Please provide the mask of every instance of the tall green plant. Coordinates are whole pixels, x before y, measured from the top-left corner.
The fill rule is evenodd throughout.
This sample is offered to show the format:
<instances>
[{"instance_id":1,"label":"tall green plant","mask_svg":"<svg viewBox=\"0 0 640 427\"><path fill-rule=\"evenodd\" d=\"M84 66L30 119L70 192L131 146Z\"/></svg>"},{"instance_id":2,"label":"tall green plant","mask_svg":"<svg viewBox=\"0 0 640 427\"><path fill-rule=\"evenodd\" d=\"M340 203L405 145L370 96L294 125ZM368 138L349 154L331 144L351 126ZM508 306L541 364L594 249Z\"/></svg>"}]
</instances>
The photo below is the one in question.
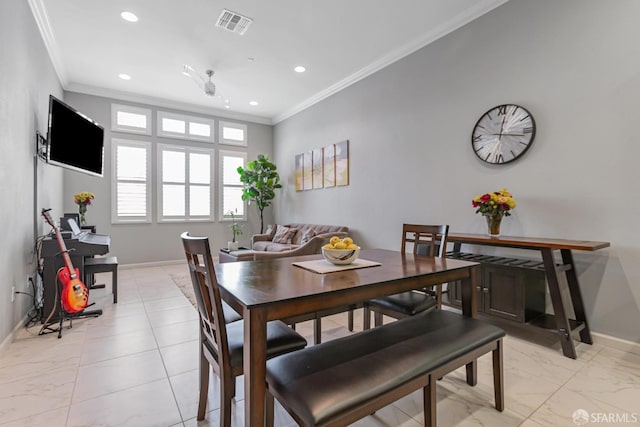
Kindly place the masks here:
<instances>
[{"instance_id":1,"label":"tall green plant","mask_svg":"<svg viewBox=\"0 0 640 427\"><path fill-rule=\"evenodd\" d=\"M275 189L283 188L282 187L276 165L270 162L267 156L260 154L256 160L247 163L246 168L238 167L237 171L244 186L242 194L242 201L255 201L260 212L261 228L259 233L264 233L264 226L263 213L265 208L271 205L271 201L275 198Z\"/></svg>"}]
</instances>

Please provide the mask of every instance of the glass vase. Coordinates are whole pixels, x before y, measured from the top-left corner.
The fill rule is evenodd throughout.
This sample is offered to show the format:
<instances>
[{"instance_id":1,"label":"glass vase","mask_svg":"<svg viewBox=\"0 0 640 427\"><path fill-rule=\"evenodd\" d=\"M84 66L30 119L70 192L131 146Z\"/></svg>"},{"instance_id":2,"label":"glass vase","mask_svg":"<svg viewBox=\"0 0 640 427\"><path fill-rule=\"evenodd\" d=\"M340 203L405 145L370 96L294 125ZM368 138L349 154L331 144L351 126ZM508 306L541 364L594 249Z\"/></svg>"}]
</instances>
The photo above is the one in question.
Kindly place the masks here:
<instances>
[{"instance_id":1,"label":"glass vase","mask_svg":"<svg viewBox=\"0 0 640 427\"><path fill-rule=\"evenodd\" d=\"M85 204L79 204L79 213L80 225L86 225L86 219L85 217L87 209L87 205Z\"/></svg>"},{"instance_id":2,"label":"glass vase","mask_svg":"<svg viewBox=\"0 0 640 427\"><path fill-rule=\"evenodd\" d=\"M488 230L488 235L491 237L500 237L500 231L501 221L504 215L486 215L485 217L487 222Z\"/></svg>"}]
</instances>

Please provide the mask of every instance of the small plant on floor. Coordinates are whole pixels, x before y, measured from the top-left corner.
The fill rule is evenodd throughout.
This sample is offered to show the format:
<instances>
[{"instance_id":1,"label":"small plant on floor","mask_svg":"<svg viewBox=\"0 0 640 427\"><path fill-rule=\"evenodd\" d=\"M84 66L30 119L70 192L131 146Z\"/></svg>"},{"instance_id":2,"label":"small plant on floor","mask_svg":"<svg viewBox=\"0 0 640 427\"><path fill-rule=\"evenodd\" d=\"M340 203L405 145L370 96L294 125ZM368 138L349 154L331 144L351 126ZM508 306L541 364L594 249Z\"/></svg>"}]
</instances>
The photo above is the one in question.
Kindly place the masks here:
<instances>
[{"instance_id":1,"label":"small plant on floor","mask_svg":"<svg viewBox=\"0 0 640 427\"><path fill-rule=\"evenodd\" d=\"M231 217L232 223L229 227L232 232L233 236L232 242L234 243L236 242L236 238L242 235L243 233L242 228L242 224L236 222L235 217L235 213L232 211L230 211L226 214Z\"/></svg>"}]
</instances>

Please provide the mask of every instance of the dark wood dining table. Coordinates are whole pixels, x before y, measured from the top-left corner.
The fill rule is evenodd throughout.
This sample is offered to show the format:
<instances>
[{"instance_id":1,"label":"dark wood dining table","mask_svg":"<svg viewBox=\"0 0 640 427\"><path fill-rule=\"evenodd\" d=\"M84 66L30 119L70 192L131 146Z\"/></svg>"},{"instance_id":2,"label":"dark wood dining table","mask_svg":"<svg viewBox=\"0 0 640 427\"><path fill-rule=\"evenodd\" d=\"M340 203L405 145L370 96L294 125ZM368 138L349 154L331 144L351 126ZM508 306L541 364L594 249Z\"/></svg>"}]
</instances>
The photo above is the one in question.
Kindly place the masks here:
<instances>
[{"instance_id":1,"label":"dark wood dining table","mask_svg":"<svg viewBox=\"0 0 640 427\"><path fill-rule=\"evenodd\" d=\"M293 265L294 262L322 259L322 255L317 255L217 264L215 268L222 298L237 311L242 314L245 322L244 337L245 426L264 426L266 382L266 322L361 302L378 297L447 282L462 281L462 315L476 317L476 287L479 271L479 263L443 258L434 258L380 249L361 250L360 259L378 262L382 265L321 274ZM477 382L476 362L467 365L467 382L473 386Z\"/></svg>"}]
</instances>

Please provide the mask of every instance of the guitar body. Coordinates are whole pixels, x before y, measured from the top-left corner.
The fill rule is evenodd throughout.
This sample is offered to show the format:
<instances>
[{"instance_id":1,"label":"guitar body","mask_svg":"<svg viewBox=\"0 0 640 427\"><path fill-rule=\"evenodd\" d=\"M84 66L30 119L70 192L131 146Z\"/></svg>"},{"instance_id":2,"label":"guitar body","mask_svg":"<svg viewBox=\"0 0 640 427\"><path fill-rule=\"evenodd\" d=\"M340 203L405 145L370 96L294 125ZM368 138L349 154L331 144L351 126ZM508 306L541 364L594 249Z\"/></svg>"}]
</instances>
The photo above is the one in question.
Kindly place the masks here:
<instances>
[{"instance_id":1,"label":"guitar body","mask_svg":"<svg viewBox=\"0 0 640 427\"><path fill-rule=\"evenodd\" d=\"M79 271L76 267L73 274L71 274L66 267L63 267L58 270L57 276L59 281L62 285L61 298L61 302L64 310L69 313L77 313L87 307L88 301L88 291L85 284L78 279L79 275Z\"/></svg>"}]
</instances>

